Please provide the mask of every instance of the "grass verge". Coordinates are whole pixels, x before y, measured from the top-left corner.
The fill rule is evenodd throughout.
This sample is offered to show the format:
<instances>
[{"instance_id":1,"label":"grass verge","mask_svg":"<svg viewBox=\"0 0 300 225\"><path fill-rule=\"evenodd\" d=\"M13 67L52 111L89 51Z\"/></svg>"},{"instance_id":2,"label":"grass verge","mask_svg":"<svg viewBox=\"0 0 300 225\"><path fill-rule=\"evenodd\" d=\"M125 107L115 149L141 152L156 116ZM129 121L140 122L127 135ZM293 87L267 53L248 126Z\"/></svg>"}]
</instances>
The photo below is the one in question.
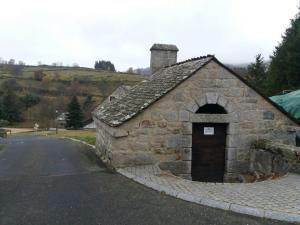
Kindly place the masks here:
<instances>
[{"instance_id":1,"label":"grass verge","mask_svg":"<svg viewBox=\"0 0 300 225\"><path fill-rule=\"evenodd\" d=\"M96 141L96 133L95 129L84 129L82 130L59 130L57 135L55 131L53 131L48 133L48 135L56 137L63 137L72 138L83 141L89 144L94 145L95 145Z\"/></svg>"}]
</instances>

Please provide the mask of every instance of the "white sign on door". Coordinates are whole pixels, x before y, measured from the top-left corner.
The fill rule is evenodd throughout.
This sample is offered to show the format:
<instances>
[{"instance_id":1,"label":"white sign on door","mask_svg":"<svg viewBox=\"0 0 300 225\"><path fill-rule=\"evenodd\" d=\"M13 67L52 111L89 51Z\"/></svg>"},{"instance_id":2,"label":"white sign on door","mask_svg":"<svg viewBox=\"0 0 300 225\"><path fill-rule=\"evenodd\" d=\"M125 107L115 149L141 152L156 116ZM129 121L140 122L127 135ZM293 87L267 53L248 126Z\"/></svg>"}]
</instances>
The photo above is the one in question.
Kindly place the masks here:
<instances>
[{"instance_id":1,"label":"white sign on door","mask_svg":"<svg viewBox=\"0 0 300 225\"><path fill-rule=\"evenodd\" d=\"M204 135L214 135L214 127L204 127Z\"/></svg>"}]
</instances>

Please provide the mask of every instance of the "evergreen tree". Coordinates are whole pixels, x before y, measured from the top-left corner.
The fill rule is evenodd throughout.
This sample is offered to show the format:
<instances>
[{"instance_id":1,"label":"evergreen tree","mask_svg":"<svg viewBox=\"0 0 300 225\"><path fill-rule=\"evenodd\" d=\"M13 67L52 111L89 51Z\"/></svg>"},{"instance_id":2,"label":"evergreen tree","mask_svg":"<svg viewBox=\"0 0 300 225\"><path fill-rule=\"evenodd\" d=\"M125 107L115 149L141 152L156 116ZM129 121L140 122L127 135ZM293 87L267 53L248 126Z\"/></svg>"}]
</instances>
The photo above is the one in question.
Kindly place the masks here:
<instances>
[{"instance_id":1,"label":"evergreen tree","mask_svg":"<svg viewBox=\"0 0 300 225\"><path fill-rule=\"evenodd\" d=\"M21 121L21 105L16 95L15 95L13 90L9 89L4 93L2 101L2 118L10 122L17 122Z\"/></svg>"},{"instance_id":2,"label":"evergreen tree","mask_svg":"<svg viewBox=\"0 0 300 225\"><path fill-rule=\"evenodd\" d=\"M96 69L100 69L104 70L111 71L115 72L116 71L115 68L114 63L113 65L110 61L98 60L100 61L96 61L94 67Z\"/></svg>"},{"instance_id":3,"label":"evergreen tree","mask_svg":"<svg viewBox=\"0 0 300 225\"><path fill-rule=\"evenodd\" d=\"M272 95L277 94L284 90L294 90L300 88L300 13L298 13L295 18L291 22L291 26L286 30L282 41L276 48L271 58L271 62L269 70L268 81L268 94Z\"/></svg>"},{"instance_id":4,"label":"evergreen tree","mask_svg":"<svg viewBox=\"0 0 300 225\"><path fill-rule=\"evenodd\" d=\"M66 128L70 128L77 129L82 128L83 124L82 125L83 115L80 105L76 96L74 96L71 101L68 105L67 122L66 126L68 127Z\"/></svg>"},{"instance_id":5,"label":"evergreen tree","mask_svg":"<svg viewBox=\"0 0 300 225\"><path fill-rule=\"evenodd\" d=\"M266 78L266 66L263 57L259 53L255 58L255 62L250 64L247 69L248 73L248 78L249 80L253 85L255 87L262 91L264 90L264 85Z\"/></svg>"},{"instance_id":6,"label":"evergreen tree","mask_svg":"<svg viewBox=\"0 0 300 225\"><path fill-rule=\"evenodd\" d=\"M38 95L30 93L27 93L26 95L20 98L21 101L27 109L30 107L31 107L39 103L40 101L40 97Z\"/></svg>"}]
</instances>

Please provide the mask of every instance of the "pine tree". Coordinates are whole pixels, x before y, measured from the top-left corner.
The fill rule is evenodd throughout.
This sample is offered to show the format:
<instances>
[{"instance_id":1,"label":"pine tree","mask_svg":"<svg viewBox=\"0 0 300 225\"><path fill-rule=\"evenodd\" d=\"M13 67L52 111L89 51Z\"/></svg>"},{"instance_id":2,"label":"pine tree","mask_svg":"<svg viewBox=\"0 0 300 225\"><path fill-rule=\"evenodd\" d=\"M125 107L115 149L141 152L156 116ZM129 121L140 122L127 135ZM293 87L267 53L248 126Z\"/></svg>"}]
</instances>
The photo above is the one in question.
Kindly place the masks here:
<instances>
[{"instance_id":1,"label":"pine tree","mask_svg":"<svg viewBox=\"0 0 300 225\"><path fill-rule=\"evenodd\" d=\"M271 63L269 68L268 83L268 91L270 95L277 94L284 90L294 90L300 88L300 13L298 13L295 18L291 20L291 24L289 28L285 31L282 42L277 46L271 58Z\"/></svg>"},{"instance_id":2,"label":"pine tree","mask_svg":"<svg viewBox=\"0 0 300 225\"><path fill-rule=\"evenodd\" d=\"M266 78L266 66L263 57L259 53L255 58L255 62L250 64L247 69L248 71L248 78L249 80L253 85L255 87L262 91L264 90L264 86Z\"/></svg>"},{"instance_id":3,"label":"pine tree","mask_svg":"<svg viewBox=\"0 0 300 225\"><path fill-rule=\"evenodd\" d=\"M71 128L76 129L82 128L83 124L82 125L83 115L80 105L76 96L74 96L71 101L68 105L67 122L67 128Z\"/></svg>"}]
</instances>

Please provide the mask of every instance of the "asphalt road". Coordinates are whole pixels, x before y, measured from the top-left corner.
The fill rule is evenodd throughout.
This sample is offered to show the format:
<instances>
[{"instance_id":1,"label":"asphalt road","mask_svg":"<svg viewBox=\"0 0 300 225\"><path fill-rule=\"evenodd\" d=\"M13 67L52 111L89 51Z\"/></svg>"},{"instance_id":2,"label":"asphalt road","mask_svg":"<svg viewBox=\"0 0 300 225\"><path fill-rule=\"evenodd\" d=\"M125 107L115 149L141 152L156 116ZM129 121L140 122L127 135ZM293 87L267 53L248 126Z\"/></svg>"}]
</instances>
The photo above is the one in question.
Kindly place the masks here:
<instances>
[{"instance_id":1,"label":"asphalt road","mask_svg":"<svg viewBox=\"0 0 300 225\"><path fill-rule=\"evenodd\" d=\"M81 225L155 225L166 224L177 225L226 224L230 225L239 224L258 225L285 224L289 223L261 219L202 206L187 202L167 196L147 188L106 169L95 157L87 147L81 144L61 139L33 136L17 136L0 141L0 146L5 142L4 148L0 149L0 225Z\"/></svg>"}]
</instances>

